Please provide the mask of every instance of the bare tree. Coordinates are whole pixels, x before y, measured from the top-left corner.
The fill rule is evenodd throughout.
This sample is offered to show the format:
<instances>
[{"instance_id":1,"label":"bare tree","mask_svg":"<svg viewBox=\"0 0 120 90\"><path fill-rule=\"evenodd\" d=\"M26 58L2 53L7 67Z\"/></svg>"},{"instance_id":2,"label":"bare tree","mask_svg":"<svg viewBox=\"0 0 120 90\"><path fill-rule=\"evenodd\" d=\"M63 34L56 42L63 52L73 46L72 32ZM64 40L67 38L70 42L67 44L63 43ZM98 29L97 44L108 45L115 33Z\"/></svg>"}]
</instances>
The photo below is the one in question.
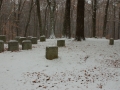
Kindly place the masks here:
<instances>
[{"instance_id":1,"label":"bare tree","mask_svg":"<svg viewBox=\"0 0 120 90\"><path fill-rule=\"evenodd\" d=\"M93 6L92 11L93 9L92 16L92 25L93 33L93 37L97 36L96 35L96 16L97 4L97 0L92 0L92 8Z\"/></svg>"},{"instance_id":2,"label":"bare tree","mask_svg":"<svg viewBox=\"0 0 120 90\"><path fill-rule=\"evenodd\" d=\"M55 38L55 32L54 34L55 29L54 31L55 27L55 18L56 4L56 0L47 0L48 5L50 13L50 32L51 32L50 36L51 40L53 38Z\"/></svg>"},{"instance_id":3,"label":"bare tree","mask_svg":"<svg viewBox=\"0 0 120 90\"><path fill-rule=\"evenodd\" d=\"M108 10L109 4L109 0L107 0L106 8L105 9L105 13L103 26L103 35L105 38L106 34L106 28L107 22Z\"/></svg>"},{"instance_id":4,"label":"bare tree","mask_svg":"<svg viewBox=\"0 0 120 90\"><path fill-rule=\"evenodd\" d=\"M40 5L40 1L38 0L36 0L37 9L37 13L39 25L39 28L40 30L39 31L41 37L43 34L42 22L41 17Z\"/></svg>"},{"instance_id":5,"label":"bare tree","mask_svg":"<svg viewBox=\"0 0 120 90\"><path fill-rule=\"evenodd\" d=\"M71 0L66 0L66 5L64 19L63 32L63 36L65 36L69 38L71 38L71 34L70 23L70 10L71 4Z\"/></svg>"},{"instance_id":6,"label":"bare tree","mask_svg":"<svg viewBox=\"0 0 120 90\"><path fill-rule=\"evenodd\" d=\"M85 0L78 0L77 9L77 21L76 25L77 23L76 30L76 35L75 39L78 41L81 41L81 39L85 40L84 33L84 11L85 7L84 9L85 4Z\"/></svg>"}]
</instances>

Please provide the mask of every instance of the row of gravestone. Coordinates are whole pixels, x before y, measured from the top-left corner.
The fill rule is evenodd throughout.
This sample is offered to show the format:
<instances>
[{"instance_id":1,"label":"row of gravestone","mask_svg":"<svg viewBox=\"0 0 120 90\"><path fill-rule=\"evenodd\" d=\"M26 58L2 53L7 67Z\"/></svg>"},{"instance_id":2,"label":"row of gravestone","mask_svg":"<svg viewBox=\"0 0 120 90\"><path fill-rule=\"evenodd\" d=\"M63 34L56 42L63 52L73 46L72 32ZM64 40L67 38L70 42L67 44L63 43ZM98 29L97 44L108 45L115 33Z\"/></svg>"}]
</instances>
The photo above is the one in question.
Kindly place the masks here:
<instances>
[{"instance_id":1,"label":"row of gravestone","mask_svg":"<svg viewBox=\"0 0 120 90\"><path fill-rule=\"evenodd\" d=\"M36 37L28 36L27 38L25 37L21 37L17 36L16 38L15 36L15 40L10 40L8 43L8 51L18 51L19 49L19 44L23 45L22 46L22 50L25 50L32 49L32 44L37 44L37 38ZM65 40L57 40L57 46L50 46L46 47L46 59L52 60L53 59L58 58L58 47L62 47L65 46ZM2 37L0 34L0 52L3 52L4 50L4 42L6 42L6 38L3 34ZM45 36L41 36L40 39L41 42L46 41L46 40Z\"/></svg>"},{"instance_id":2,"label":"row of gravestone","mask_svg":"<svg viewBox=\"0 0 120 90\"><path fill-rule=\"evenodd\" d=\"M15 40L12 40L8 41L8 51L18 51L19 49L19 44L23 45L22 46L22 50L25 50L32 49L32 44L37 44L37 37L34 37L30 36L26 38L27 37L22 37L19 36L15 37ZM4 35L0 35L0 52L3 52L4 50L4 43L6 43L6 36ZM40 39L41 42L45 41L45 39L46 41L45 36L41 36Z\"/></svg>"},{"instance_id":3,"label":"row of gravestone","mask_svg":"<svg viewBox=\"0 0 120 90\"><path fill-rule=\"evenodd\" d=\"M32 44L37 44L37 37L27 36L29 37L24 37L16 36L15 39L16 40L21 44L22 44L22 41L25 40L31 40ZM0 40L1 40L5 41L3 42L6 43L6 36L4 35L0 35ZM40 39L41 42L46 41L46 40L45 36L41 36Z\"/></svg>"}]
</instances>

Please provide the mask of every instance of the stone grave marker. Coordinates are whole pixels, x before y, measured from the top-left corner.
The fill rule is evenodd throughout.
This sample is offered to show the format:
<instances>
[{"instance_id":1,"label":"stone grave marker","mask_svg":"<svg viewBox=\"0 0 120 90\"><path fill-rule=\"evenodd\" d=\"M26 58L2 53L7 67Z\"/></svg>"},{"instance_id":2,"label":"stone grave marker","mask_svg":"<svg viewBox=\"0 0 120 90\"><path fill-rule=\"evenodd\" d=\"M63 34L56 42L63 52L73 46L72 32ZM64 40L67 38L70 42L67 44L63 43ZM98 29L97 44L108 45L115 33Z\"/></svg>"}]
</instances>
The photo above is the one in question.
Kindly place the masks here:
<instances>
[{"instance_id":1,"label":"stone grave marker","mask_svg":"<svg viewBox=\"0 0 120 90\"><path fill-rule=\"evenodd\" d=\"M3 52L4 50L4 41L2 40L0 40L0 52Z\"/></svg>"},{"instance_id":2,"label":"stone grave marker","mask_svg":"<svg viewBox=\"0 0 120 90\"><path fill-rule=\"evenodd\" d=\"M25 50L32 49L32 45L31 40L23 40L22 43L22 50Z\"/></svg>"},{"instance_id":3,"label":"stone grave marker","mask_svg":"<svg viewBox=\"0 0 120 90\"><path fill-rule=\"evenodd\" d=\"M58 58L58 47L56 46L50 46L46 47L46 59L52 60L53 59Z\"/></svg>"},{"instance_id":4,"label":"stone grave marker","mask_svg":"<svg viewBox=\"0 0 120 90\"><path fill-rule=\"evenodd\" d=\"M17 40L10 40L8 43L8 51L19 51L19 44Z\"/></svg>"},{"instance_id":5,"label":"stone grave marker","mask_svg":"<svg viewBox=\"0 0 120 90\"><path fill-rule=\"evenodd\" d=\"M4 35L0 35L0 40L4 40L2 41L6 42L6 36Z\"/></svg>"}]
</instances>

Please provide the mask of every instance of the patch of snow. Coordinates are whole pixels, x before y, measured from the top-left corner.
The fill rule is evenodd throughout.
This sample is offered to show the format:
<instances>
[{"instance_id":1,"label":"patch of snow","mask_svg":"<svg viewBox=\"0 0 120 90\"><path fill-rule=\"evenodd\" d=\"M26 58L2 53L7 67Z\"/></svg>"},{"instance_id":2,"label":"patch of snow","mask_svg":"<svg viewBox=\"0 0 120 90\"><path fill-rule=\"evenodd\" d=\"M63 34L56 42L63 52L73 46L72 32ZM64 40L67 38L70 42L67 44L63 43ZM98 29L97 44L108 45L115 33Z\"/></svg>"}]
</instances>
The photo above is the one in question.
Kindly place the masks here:
<instances>
[{"instance_id":1,"label":"patch of snow","mask_svg":"<svg viewBox=\"0 0 120 90\"><path fill-rule=\"evenodd\" d=\"M109 40L103 39L101 39L87 38L86 41L79 42L72 39L65 39L66 45L65 47L59 47L58 53L59 57L58 59L51 60L47 60L45 57L45 48L49 45L56 45L58 39L47 39L46 42L40 42L39 43L39 40L37 45L32 45L32 50L22 50L15 52L5 51L1 53L0 54L0 90L120 90L120 40L115 40L115 42L113 46L109 45ZM4 48L8 48L6 43ZM21 49L21 44L20 47Z\"/></svg>"}]
</instances>

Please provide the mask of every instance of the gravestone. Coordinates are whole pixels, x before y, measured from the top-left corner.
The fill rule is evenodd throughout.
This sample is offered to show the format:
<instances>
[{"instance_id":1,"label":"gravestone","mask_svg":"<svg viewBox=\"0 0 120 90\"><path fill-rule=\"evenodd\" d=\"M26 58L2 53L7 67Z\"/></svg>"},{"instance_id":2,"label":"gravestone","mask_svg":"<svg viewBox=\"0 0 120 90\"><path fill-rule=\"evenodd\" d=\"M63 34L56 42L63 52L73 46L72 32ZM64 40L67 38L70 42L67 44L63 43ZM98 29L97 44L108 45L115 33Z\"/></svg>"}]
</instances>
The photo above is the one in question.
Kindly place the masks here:
<instances>
[{"instance_id":1,"label":"gravestone","mask_svg":"<svg viewBox=\"0 0 120 90\"><path fill-rule=\"evenodd\" d=\"M53 59L58 58L58 47L56 46L49 46L51 47L46 47L46 59L52 60Z\"/></svg>"},{"instance_id":2,"label":"gravestone","mask_svg":"<svg viewBox=\"0 0 120 90\"><path fill-rule=\"evenodd\" d=\"M27 37L20 37L19 39L19 43L22 44L22 41L27 39L25 38Z\"/></svg>"},{"instance_id":3,"label":"gravestone","mask_svg":"<svg viewBox=\"0 0 120 90\"><path fill-rule=\"evenodd\" d=\"M57 45L58 47L62 47L65 46L65 40L57 40Z\"/></svg>"},{"instance_id":4,"label":"gravestone","mask_svg":"<svg viewBox=\"0 0 120 90\"><path fill-rule=\"evenodd\" d=\"M22 43L22 50L25 50L32 49L32 44L30 40L23 40Z\"/></svg>"},{"instance_id":5,"label":"gravestone","mask_svg":"<svg viewBox=\"0 0 120 90\"><path fill-rule=\"evenodd\" d=\"M6 36L4 35L0 35L0 40L4 40L2 41L6 42Z\"/></svg>"},{"instance_id":6,"label":"gravestone","mask_svg":"<svg viewBox=\"0 0 120 90\"><path fill-rule=\"evenodd\" d=\"M37 44L37 37L32 37L31 40L32 44Z\"/></svg>"},{"instance_id":7,"label":"gravestone","mask_svg":"<svg viewBox=\"0 0 120 90\"><path fill-rule=\"evenodd\" d=\"M45 36L41 36L40 38L40 42L42 42L46 41L46 37Z\"/></svg>"},{"instance_id":8,"label":"gravestone","mask_svg":"<svg viewBox=\"0 0 120 90\"><path fill-rule=\"evenodd\" d=\"M19 51L19 45L17 40L10 40L8 43L8 51Z\"/></svg>"},{"instance_id":9,"label":"gravestone","mask_svg":"<svg viewBox=\"0 0 120 90\"><path fill-rule=\"evenodd\" d=\"M28 36L27 39L27 40L31 40L32 36Z\"/></svg>"},{"instance_id":10,"label":"gravestone","mask_svg":"<svg viewBox=\"0 0 120 90\"><path fill-rule=\"evenodd\" d=\"M4 50L4 41L2 40L0 40L0 52L3 52Z\"/></svg>"},{"instance_id":11,"label":"gravestone","mask_svg":"<svg viewBox=\"0 0 120 90\"><path fill-rule=\"evenodd\" d=\"M16 40L19 42L20 36L16 36L15 39Z\"/></svg>"},{"instance_id":12,"label":"gravestone","mask_svg":"<svg viewBox=\"0 0 120 90\"><path fill-rule=\"evenodd\" d=\"M112 38L110 38L109 43L109 45L114 45L114 39Z\"/></svg>"}]
</instances>

